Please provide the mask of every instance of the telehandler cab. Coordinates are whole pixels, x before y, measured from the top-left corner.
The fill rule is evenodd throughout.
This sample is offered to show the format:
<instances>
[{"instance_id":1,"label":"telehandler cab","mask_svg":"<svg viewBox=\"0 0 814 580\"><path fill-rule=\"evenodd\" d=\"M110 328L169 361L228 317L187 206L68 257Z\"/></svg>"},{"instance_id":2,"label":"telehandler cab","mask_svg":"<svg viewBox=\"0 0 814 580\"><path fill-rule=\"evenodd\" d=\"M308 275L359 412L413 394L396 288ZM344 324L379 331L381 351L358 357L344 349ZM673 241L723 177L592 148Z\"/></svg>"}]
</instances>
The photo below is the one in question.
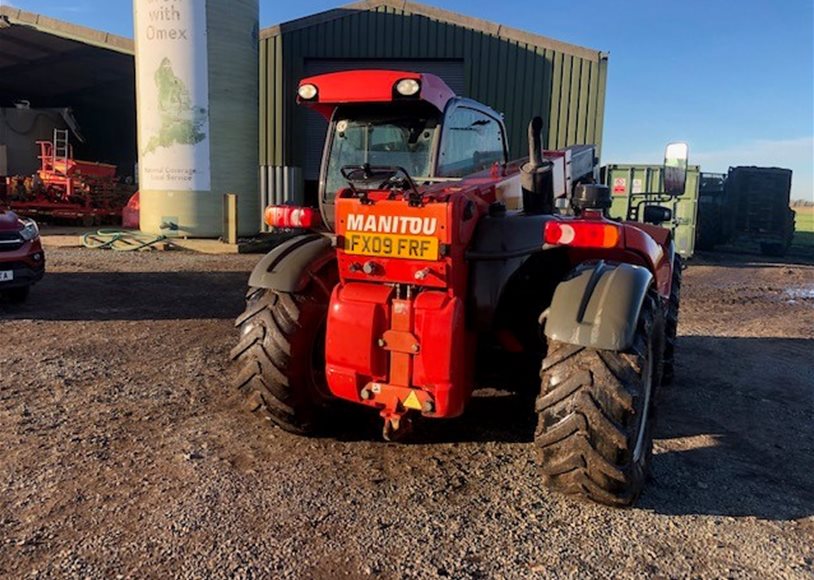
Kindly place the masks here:
<instances>
[{"instance_id":1,"label":"telehandler cab","mask_svg":"<svg viewBox=\"0 0 814 580\"><path fill-rule=\"evenodd\" d=\"M456 95L434 75L382 70L365 70L326 74L302 80L297 101L323 114L330 122L321 169L319 207L269 206L264 217L272 227L303 230L264 256L250 276L246 310L237 320L241 340L231 353L238 367L236 383L252 411L290 432L305 434L321 430L329 416L342 412L341 400L377 410L383 418L385 439L400 437L414 416L449 418L463 413L478 378L489 372L508 378L521 361L535 360L542 380L535 407L538 419L534 440L544 480L551 488L611 505L630 505L644 484L652 448L653 406L663 375L671 375L681 269L669 230L652 224L612 221L605 217L610 204L608 187L596 184L598 160L593 145L577 145L558 151L542 151L540 117L529 125L530 158L509 162L503 118L488 107ZM665 190L683 193L687 145L672 144L666 164Z\"/></svg>"}]
</instances>

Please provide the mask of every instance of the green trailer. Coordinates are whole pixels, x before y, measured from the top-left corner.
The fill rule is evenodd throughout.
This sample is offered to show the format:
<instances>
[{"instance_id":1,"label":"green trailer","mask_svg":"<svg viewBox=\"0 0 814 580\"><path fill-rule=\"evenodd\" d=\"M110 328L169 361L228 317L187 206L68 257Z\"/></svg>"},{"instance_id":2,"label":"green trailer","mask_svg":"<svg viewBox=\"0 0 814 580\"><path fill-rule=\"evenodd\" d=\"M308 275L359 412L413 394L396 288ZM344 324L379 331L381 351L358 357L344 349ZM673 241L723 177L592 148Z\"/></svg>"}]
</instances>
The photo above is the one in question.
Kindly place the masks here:
<instances>
[{"instance_id":1,"label":"green trailer","mask_svg":"<svg viewBox=\"0 0 814 580\"><path fill-rule=\"evenodd\" d=\"M660 202L650 196L646 198L644 194L660 194L664 191L662 173L663 167L659 165L612 164L601 167L601 181L611 189L613 203L609 211L611 218L626 219L631 210L639 216L643 216L643 207L647 205L663 205L670 208L673 213L672 227L678 252L685 260L694 254L696 236L700 175L700 166L688 166L687 177L684 195Z\"/></svg>"}]
</instances>

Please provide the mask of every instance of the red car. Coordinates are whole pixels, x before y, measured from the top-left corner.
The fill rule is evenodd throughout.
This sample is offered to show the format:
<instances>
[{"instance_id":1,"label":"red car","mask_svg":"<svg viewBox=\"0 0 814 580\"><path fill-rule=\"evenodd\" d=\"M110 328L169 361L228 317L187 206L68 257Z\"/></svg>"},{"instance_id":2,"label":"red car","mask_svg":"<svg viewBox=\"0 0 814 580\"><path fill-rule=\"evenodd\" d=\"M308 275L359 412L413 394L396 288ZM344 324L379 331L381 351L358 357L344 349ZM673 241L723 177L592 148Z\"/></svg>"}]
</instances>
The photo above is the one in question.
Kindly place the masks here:
<instances>
[{"instance_id":1,"label":"red car","mask_svg":"<svg viewBox=\"0 0 814 580\"><path fill-rule=\"evenodd\" d=\"M43 278L45 268L45 258L39 235L39 230L37 225L33 220L22 218L12 211L0 209L0 295L7 300L13 302L23 302L27 297L31 286Z\"/></svg>"}]
</instances>

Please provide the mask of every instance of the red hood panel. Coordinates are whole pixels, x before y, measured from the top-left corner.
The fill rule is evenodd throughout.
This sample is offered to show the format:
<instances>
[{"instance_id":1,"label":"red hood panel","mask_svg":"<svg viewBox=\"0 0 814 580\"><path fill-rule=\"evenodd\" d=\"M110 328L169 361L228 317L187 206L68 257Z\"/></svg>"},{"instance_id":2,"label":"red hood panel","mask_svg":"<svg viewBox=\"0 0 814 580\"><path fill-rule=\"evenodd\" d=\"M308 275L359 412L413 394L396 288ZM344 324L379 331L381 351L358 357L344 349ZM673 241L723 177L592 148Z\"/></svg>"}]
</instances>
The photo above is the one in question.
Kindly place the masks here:
<instances>
[{"instance_id":1,"label":"red hood panel","mask_svg":"<svg viewBox=\"0 0 814 580\"><path fill-rule=\"evenodd\" d=\"M353 70L322 74L303 79L299 85L314 84L318 90L318 97L312 101L304 101L298 97L298 102L316 110L329 119L337 106L341 104L354 103L394 102L393 92L395 83L399 80L409 78L421 81L420 99L431 104L443 112L449 100L455 97L455 93L448 87L444 81L435 75L388 70Z\"/></svg>"},{"instance_id":2,"label":"red hood panel","mask_svg":"<svg viewBox=\"0 0 814 580\"><path fill-rule=\"evenodd\" d=\"M4 211L0 210L0 231L7 232L19 231L21 228L19 219L16 213L9 211Z\"/></svg>"}]
</instances>

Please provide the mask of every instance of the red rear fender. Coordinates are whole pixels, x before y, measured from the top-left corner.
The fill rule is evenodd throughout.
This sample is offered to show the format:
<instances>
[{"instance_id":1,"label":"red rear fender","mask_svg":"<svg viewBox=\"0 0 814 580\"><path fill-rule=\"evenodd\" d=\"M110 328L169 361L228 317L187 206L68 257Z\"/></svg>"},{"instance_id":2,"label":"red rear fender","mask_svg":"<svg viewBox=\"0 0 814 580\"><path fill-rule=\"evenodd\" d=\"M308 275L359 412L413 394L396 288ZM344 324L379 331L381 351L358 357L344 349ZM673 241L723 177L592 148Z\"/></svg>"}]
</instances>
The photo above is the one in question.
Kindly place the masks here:
<instances>
[{"instance_id":1,"label":"red rear fender","mask_svg":"<svg viewBox=\"0 0 814 580\"><path fill-rule=\"evenodd\" d=\"M669 297L671 291L673 250L672 233L666 228L635 222L624 222L623 227L625 248L635 252L645 258L645 264L654 275L659 294L665 297Z\"/></svg>"},{"instance_id":2,"label":"red rear fender","mask_svg":"<svg viewBox=\"0 0 814 580\"><path fill-rule=\"evenodd\" d=\"M653 274L659 294L665 297L669 297L672 278L672 264L673 252L671 232L667 229L636 222L615 222L600 216L576 219L561 218L546 224L546 240L551 230L574 232L587 231L600 225L605 230L611 229L612 236L592 236L579 240L579 244L568 241L563 241L559 244L567 247L574 266L589 260L600 260L644 266ZM618 230L618 236L612 229Z\"/></svg>"}]
</instances>

